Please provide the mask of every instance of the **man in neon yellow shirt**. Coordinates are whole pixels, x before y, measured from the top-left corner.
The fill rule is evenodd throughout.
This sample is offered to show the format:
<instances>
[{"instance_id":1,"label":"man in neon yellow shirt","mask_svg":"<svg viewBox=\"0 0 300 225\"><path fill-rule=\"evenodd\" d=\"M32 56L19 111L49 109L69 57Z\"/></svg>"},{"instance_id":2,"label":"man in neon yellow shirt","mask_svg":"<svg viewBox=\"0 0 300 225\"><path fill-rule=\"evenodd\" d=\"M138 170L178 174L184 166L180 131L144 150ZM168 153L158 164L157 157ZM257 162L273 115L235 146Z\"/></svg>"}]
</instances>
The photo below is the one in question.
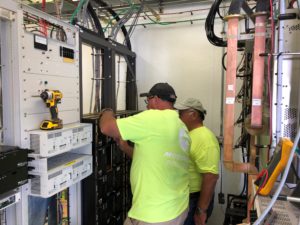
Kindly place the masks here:
<instances>
[{"instance_id":1,"label":"man in neon yellow shirt","mask_svg":"<svg viewBox=\"0 0 300 225\"><path fill-rule=\"evenodd\" d=\"M151 88L149 92L139 95L142 97L148 97L146 101L148 110L133 116L116 120L111 110L104 110L100 116L100 124L101 132L114 138L119 143L122 150L132 157L132 162L130 174L131 187L133 195L132 206L123 225L143 225L147 224L168 225L182 225L187 215L189 196L189 179L188 174L189 162L190 138L186 127L179 117L178 113L174 110L173 105L176 100L176 95L174 90L168 83L158 83ZM123 140L129 140L135 143L133 151Z\"/></svg>"},{"instance_id":2,"label":"man in neon yellow shirt","mask_svg":"<svg viewBox=\"0 0 300 225\"><path fill-rule=\"evenodd\" d=\"M220 154L219 145L215 135L207 128L202 124L205 117L206 111L199 100L192 98L190 98L175 106L179 111L180 117L187 127L192 141L190 153L191 163L189 170L190 182L190 194L189 213L184 225L205 225L208 218L211 215L213 207L213 201L214 191L218 178Z\"/></svg>"}]
</instances>

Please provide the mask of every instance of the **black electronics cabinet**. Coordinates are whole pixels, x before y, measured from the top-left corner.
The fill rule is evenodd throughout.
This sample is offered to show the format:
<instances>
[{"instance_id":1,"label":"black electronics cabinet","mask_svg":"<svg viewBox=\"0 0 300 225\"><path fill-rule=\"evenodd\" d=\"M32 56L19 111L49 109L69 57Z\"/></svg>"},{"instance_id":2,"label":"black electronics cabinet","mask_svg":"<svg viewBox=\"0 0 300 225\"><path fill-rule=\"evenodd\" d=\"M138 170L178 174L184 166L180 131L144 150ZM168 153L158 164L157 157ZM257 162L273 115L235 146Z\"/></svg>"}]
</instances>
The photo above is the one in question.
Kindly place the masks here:
<instances>
[{"instance_id":1,"label":"black electronics cabinet","mask_svg":"<svg viewBox=\"0 0 300 225\"><path fill-rule=\"evenodd\" d=\"M89 123L93 124L93 141L92 145L93 163L93 174L82 181L82 224L109 225L122 225L131 206L132 195L130 187L129 176L131 161L118 147L113 139L102 134L98 126L99 118L98 114L83 115L82 122L85 123ZM119 118L126 117L135 114L137 111L123 111L121 112L117 112L116 117Z\"/></svg>"},{"instance_id":2,"label":"black electronics cabinet","mask_svg":"<svg viewBox=\"0 0 300 225\"><path fill-rule=\"evenodd\" d=\"M28 182L28 150L19 148L14 146L0 145L0 194L10 191Z\"/></svg>"}]
</instances>

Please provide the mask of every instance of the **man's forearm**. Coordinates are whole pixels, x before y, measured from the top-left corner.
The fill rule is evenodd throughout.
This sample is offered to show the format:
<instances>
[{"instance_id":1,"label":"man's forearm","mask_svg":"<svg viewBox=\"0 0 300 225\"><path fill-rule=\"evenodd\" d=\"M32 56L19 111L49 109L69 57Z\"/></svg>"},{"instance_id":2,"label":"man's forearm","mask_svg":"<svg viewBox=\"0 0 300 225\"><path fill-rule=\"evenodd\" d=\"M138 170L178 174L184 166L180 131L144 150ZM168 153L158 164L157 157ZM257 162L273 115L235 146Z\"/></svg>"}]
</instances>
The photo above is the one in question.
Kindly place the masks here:
<instances>
[{"instance_id":1,"label":"man's forearm","mask_svg":"<svg viewBox=\"0 0 300 225\"><path fill-rule=\"evenodd\" d=\"M203 174L203 176L201 188L201 195L199 196L198 203L198 207L204 210L207 210L210 202L213 195L218 178L218 175L216 174L206 173L208 174Z\"/></svg>"},{"instance_id":2,"label":"man's forearm","mask_svg":"<svg viewBox=\"0 0 300 225\"><path fill-rule=\"evenodd\" d=\"M116 120L114 116L114 112L113 111L109 109L110 110L106 110L100 113L99 125L102 133L108 136L115 138L120 138L120 133L117 126Z\"/></svg>"},{"instance_id":3,"label":"man's forearm","mask_svg":"<svg viewBox=\"0 0 300 225\"><path fill-rule=\"evenodd\" d=\"M126 141L120 139L116 140L116 141L119 147L128 157L132 158L133 156L133 151L134 151L133 147L128 144L127 141Z\"/></svg>"}]
</instances>

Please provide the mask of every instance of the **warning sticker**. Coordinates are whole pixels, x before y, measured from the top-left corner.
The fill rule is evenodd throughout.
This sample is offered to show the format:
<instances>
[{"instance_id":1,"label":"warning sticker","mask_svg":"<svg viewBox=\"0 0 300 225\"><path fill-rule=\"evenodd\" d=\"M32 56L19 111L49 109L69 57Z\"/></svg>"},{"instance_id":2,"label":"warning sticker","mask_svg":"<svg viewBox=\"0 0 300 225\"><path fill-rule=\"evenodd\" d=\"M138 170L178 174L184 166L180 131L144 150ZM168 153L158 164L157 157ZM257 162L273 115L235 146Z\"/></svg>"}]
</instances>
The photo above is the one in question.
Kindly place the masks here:
<instances>
[{"instance_id":1,"label":"warning sticker","mask_svg":"<svg viewBox=\"0 0 300 225\"><path fill-rule=\"evenodd\" d=\"M260 99L252 99L252 105L255 106L261 106L262 100Z\"/></svg>"},{"instance_id":2,"label":"warning sticker","mask_svg":"<svg viewBox=\"0 0 300 225\"><path fill-rule=\"evenodd\" d=\"M235 100L235 98L233 97L227 97L226 100L226 104L234 104Z\"/></svg>"}]
</instances>

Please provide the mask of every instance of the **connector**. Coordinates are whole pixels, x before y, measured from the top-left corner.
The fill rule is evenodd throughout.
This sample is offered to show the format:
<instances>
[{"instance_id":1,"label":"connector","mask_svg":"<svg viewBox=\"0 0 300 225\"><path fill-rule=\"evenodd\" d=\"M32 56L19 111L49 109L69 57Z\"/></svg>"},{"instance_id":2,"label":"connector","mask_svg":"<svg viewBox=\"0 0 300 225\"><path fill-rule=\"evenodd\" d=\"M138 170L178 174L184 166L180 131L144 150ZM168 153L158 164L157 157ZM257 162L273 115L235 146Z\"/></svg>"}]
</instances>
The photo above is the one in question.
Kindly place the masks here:
<instances>
[{"instance_id":1,"label":"connector","mask_svg":"<svg viewBox=\"0 0 300 225\"><path fill-rule=\"evenodd\" d=\"M36 152L34 150L30 149L26 149L28 153L28 154Z\"/></svg>"},{"instance_id":2,"label":"connector","mask_svg":"<svg viewBox=\"0 0 300 225\"><path fill-rule=\"evenodd\" d=\"M31 157L27 157L27 161L29 161L27 162L35 160L35 158Z\"/></svg>"},{"instance_id":3,"label":"connector","mask_svg":"<svg viewBox=\"0 0 300 225\"><path fill-rule=\"evenodd\" d=\"M218 200L219 204L225 204L225 200L224 195L221 191L218 195Z\"/></svg>"},{"instance_id":4,"label":"connector","mask_svg":"<svg viewBox=\"0 0 300 225\"><path fill-rule=\"evenodd\" d=\"M250 210L250 220L251 224L257 220L257 211L255 210Z\"/></svg>"},{"instance_id":5,"label":"connector","mask_svg":"<svg viewBox=\"0 0 300 225\"><path fill-rule=\"evenodd\" d=\"M28 166L28 171L31 171L35 169L35 168L36 167Z\"/></svg>"},{"instance_id":6,"label":"connector","mask_svg":"<svg viewBox=\"0 0 300 225\"><path fill-rule=\"evenodd\" d=\"M37 176L33 175L29 174L28 177L28 179L32 179L36 177Z\"/></svg>"}]
</instances>

